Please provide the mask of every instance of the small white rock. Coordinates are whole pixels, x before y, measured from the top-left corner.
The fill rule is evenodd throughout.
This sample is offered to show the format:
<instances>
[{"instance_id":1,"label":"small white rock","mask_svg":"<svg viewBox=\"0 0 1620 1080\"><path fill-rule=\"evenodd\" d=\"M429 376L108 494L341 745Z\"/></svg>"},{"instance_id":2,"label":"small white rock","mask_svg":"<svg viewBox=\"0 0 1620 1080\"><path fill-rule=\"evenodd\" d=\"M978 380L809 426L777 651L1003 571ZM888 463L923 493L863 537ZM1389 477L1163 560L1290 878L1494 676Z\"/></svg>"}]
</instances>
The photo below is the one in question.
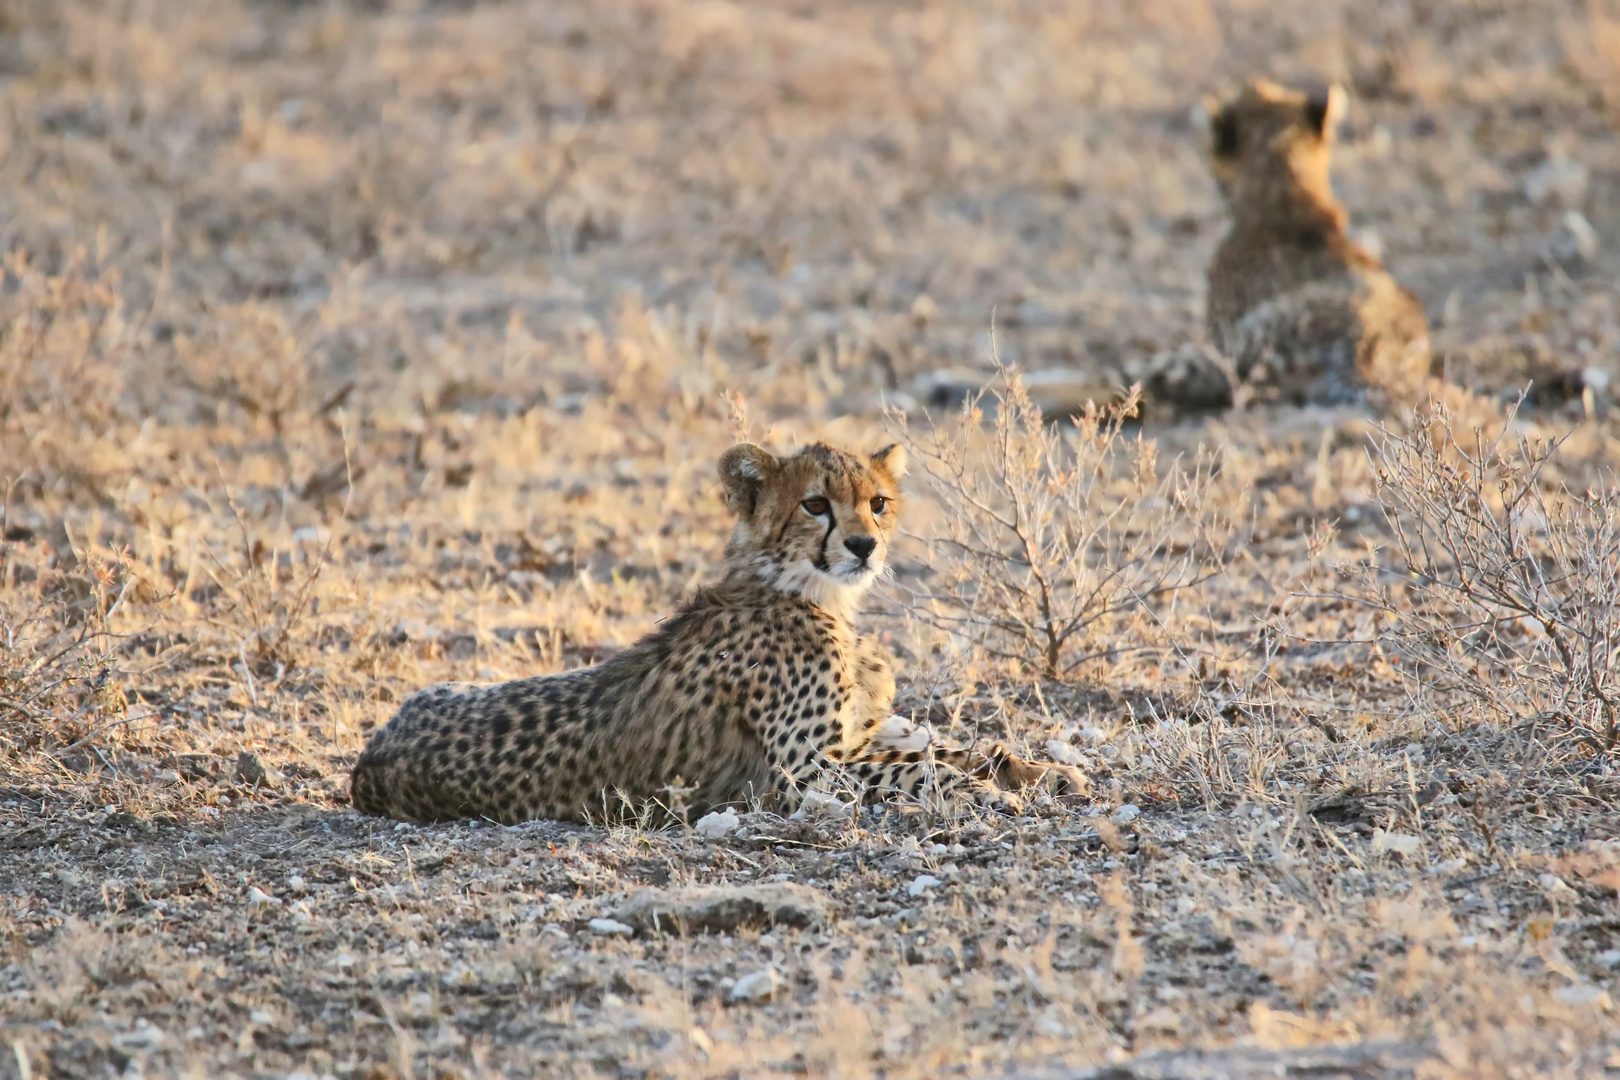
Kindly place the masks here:
<instances>
[{"instance_id":1,"label":"small white rock","mask_svg":"<svg viewBox=\"0 0 1620 1080\"><path fill-rule=\"evenodd\" d=\"M1590 172L1586 165L1560 154L1553 154L1533 170L1525 180L1525 194L1534 205L1541 206L1556 201L1567 207L1577 206L1584 200L1590 180Z\"/></svg>"},{"instance_id":2,"label":"small white rock","mask_svg":"<svg viewBox=\"0 0 1620 1080\"><path fill-rule=\"evenodd\" d=\"M1554 893L1571 891L1570 886L1558 875L1548 872L1544 872L1538 876L1538 881L1544 890Z\"/></svg>"},{"instance_id":3,"label":"small white rock","mask_svg":"<svg viewBox=\"0 0 1620 1080\"><path fill-rule=\"evenodd\" d=\"M1077 766L1084 764L1084 760L1080 753L1069 743L1058 740L1048 740L1045 745L1048 754L1055 761L1062 764Z\"/></svg>"},{"instance_id":4,"label":"small white rock","mask_svg":"<svg viewBox=\"0 0 1620 1080\"><path fill-rule=\"evenodd\" d=\"M728 993L727 1000L734 1003L747 1002L763 1002L772 999L783 985L782 979L774 968L767 968L738 979Z\"/></svg>"},{"instance_id":5,"label":"small white rock","mask_svg":"<svg viewBox=\"0 0 1620 1080\"><path fill-rule=\"evenodd\" d=\"M280 904L279 900L255 886L248 891L247 899L249 906L257 910L261 910L271 905Z\"/></svg>"},{"instance_id":6,"label":"small white rock","mask_svg":"<svg viewBox=\"0 0 1620 1080\"><path fill-rule=\"evenodd\" d=\"M1569 210L1548 236L1544 246L1547 257L1561 265L1578 265L1589 261L1596 256L1601 246L1599 235L1586 216L1577 210Z\"/></svg>"},{"instance_id":7,"label":"small white rock","mask_svg":"<svg viewBox=\"0 0 1620 1080\"><path fill-rule=\"evenodd\" d=\"M634 935L634 928L626 924L610 918L596 918L589 921L588 926L591 932L598 936L617 936L628 937Z\"/></svg>"},{"instance_id":8,"label":"small white rock","mask_svg":"<svg viewBox=\"0 0 1620 1080\"><path fill-rule=\"evenodd\" d=\"M1375 828L1372 845L1375 854L1391 852L1406 855L1414 854L1420 850L1421 842L1419 837L1410 835L1391 833Z\"/></svg>"},{"instance_id":9,"label":"small white rock","mask_svg":"<svg viewBox=\"0 0 1620 1080\"><path fill-rule=\"evenodd\" d=\"M799 808L790 816L790 820L801 821L813 819L846 820L855 813L855 805L830 793L809 789L803 793Z\"/></svg>"},{"instance_id":10,"label":"small white rock","mask_svg":"<svg viewBox=\"0 0 1620 1080\"><path fill-rule=\"evenodd\" d=\"M1598 964L1612 969L1616 968L1620 968L1620 949L1613 949L1602 952L1596 955L1595 960Z\"/></svg>"},{"instance_id":11,"label":"small white rock","mask_svg":"<svg viewBox=\"0 0 1620 1080\"><path fill-rule=\"evenodd\" d=\"M264 1010L254 1010L250 1012L249 1018L250 1022L257 1026L264 1027L274 1026L276 1019L275 1015L271 1012Z\"/></svg>"},{"instance_id":12,"label":"small white rock","mask_svg":"<svg viewBox=\"0 0 1620 1080\"><path fill-rule=\"evenodd\" d=\"M693 826L694 831L700 835L709 839L719 839L736 830L740 824L740 819L734 811L727 809L722 811L712 812L701 817Z\"/></svg>"},{"instance_id":13,"label":"small white rock","mask_svg":"<svg viewBox=\"0 0 1620 1080\"><path fill-rule=\"evenodd\" d=\"M121 1049L153 1050L164 1044L164 1031L142 1018L137 1018L134 1029L114 1036L113 1041L114 1045Z\"/></svg>"},{"instance_id":14,"label":"small white rock","mask_svg":"<svg viewBox=\"0 0 1620 1080\"><path fill-rule=\"evenodd\" d=\"M911 897L920 897L930 889L942 884L942 880L929 874L918 875L908 887L907 892Z\"/></svg>"},{"instance_id":15,"label":"small white rock","mask_svg":"<svg viewBox=\"0 0 1620 1080\"><path fill-rule=\"evenodd\" d=\"M1562 1004L1578 1006L1596 1004L1607 1011L1610 1005L1609 995L1603 988L1589 984L1574 984L1557 989L1553 994L1554 999Z\"/></svg>"},{"instance_id":16,"label":"small white rock","mask_svg":"<svg viewBox=\"0 0 1620 1080\"><path fill-rule=\"evenodd\" d=\"M1110 820L1117 825L1125 825L1135 821L1140 817L1140 808L1133 804L1126 803L1116 807L1110 815Z\"/></svg>"}]
</instances>

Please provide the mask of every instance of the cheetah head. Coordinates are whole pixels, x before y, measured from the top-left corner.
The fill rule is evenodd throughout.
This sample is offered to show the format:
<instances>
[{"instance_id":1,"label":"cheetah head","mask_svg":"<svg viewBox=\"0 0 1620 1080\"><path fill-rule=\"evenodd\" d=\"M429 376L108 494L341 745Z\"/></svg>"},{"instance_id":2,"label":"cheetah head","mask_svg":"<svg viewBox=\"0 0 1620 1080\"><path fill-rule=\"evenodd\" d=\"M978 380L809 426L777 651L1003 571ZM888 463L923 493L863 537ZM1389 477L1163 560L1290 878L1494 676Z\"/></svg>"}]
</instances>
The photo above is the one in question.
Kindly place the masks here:
<instances>
[{"instance_id":1,"label":"cheetah head","mask_svg":"<svg viewBox=\"0 0 1620 1080\"><path fill-rule=\"evenodd\" d=\"M718 464L726 503L740 518L728 547L728 561L734 566L745 566L773 588L803 596L821 608L847 617L867 588L888 567L888 550L900 507L899 482L905 471L905 449L893 444L866 458L817 443L788 456L777 457L757 444L734 445L723 454Z\"/></svg>"},{"instance_id":2,"label":"cheetah head","mask_svg":"<svg viewBox=\"0 0 1620 1080\"><path fill-rule=\"evenodd\" d=\"M1345 92L1337 85L1310 94L1263 79L1251 80L1236 98L1224 104L1207 99L1204 105L1210 116L1212 170L1224 199L1235 217L1275 218L1308 203L1332 203L1328 173L1334 133L1345 111Z\"/></svg>"}]
</instances>

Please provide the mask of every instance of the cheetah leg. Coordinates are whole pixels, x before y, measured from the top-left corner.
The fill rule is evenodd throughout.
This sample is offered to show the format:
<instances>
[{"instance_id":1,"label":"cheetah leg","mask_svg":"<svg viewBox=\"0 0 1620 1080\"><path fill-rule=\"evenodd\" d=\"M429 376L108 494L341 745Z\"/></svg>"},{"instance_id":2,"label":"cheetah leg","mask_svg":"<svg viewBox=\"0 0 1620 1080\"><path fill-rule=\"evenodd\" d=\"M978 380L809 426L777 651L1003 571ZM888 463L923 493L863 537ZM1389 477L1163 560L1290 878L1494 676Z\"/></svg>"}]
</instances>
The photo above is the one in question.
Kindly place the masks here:
<instances>
[{"instance_id":1,"label":"cheetah leg","mask_svg":"<svg viewBox=\"0 0 1620 1080\"><path fill-rule=\"evenodd\" d=\"M1000 789L1015 790L1037 784L1047 784L1058 795L1081 795L1089 793L1090 781L1079 769L1065 764L1035 762L1020 757L1003 743L997 742L985 751L936 744L921 752L908 748L889 748L875 741L861 760L871 762L893 762L920 761L927 755L940 765L954 769L977 781L988 783Z\"/></svg>"},{"instance_id":2,"label":"cheetah leg","mask_svg":"<svg viewBox=\"0 0 1620 1080\"><path fill-rule=\"evenodd\" d=\"M972 776L985 778L1002 787L1016 789L1045 783L1058 795L1084 795L1090 793L1091 783L1082 771L1074 766L1058 763L1040 763L1020 757L1003 743L996 742L985 752L949 747L936 748L937 757Z\"/></svg>"},{"instance_id":3,"label":"cheetah leg","mask_svg":"<svg viewBox=\"0 0 1620 1080\"><path fill-rule=\"evenodd\" d=\"M989 805L1013 814L1022 813L1023 800L1013 792L1002 789L991 781L971 776L954 766L923 755L906 755L912 759L887 761L866 759L843 763L842 768L859 789L861 802L870 804L895 796L920 801L937 798L949 809L963 809L971 805Z\"/></svg>"}]
</instances>

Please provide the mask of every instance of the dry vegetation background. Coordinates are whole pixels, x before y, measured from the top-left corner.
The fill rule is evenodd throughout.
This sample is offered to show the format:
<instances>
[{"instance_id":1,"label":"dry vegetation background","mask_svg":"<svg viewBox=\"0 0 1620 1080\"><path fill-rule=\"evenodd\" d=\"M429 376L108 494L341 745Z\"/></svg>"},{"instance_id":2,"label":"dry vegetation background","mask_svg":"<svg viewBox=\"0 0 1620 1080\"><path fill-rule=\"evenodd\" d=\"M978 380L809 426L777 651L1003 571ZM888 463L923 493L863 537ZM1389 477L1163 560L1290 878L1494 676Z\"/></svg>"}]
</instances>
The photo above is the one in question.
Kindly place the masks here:
<instances>
[{"instance_id":1,"label":"dry vegetation background","mask_svg":"<svg viewBox=\"0 0 1620 1080\"><path fill-rule=\"evenodd\" d=\"M0 1075L935 1076L1114 1064L1116 1077L1337 1065L1342 1076L1615 1076L1620 924L1615 762L1617 421L1606 403L1533 401L1505 428L1498 405L1544 367L1618 375L1620 12L1600 3L931 2L14 1L0 5L0 486ZM719 841L681 829L413 827L360 818L346 807L347 765L403 696L435 680L509 678L586 663L635 639L717 566L726 527L711 462L739 429L785 448L812 437L875 446L899 427L925 459L897 577L871 615L902 665L903 708L956 738L996 736L1086 765L1097 802L952 822L889 810L841 823L752 816ZM992 341L1006 363L1095 374L1200 336L1204 267L1223 226L1194 103L1252 73L1343 80L1354 102L1335 171L1340 196L1429 308L1459 413L1380 432L1366 415L1278 410L1123 432L1101 418L1049 429L1018 399L965 421L915 409L930 371L989 366ZM813 885L833 903L828 925L681 938L596 936L587 925L636 887L775 880ZM771 1001L727 1005L733 981L770 968L781 980ZM1600 244L1567 258L1573 212ZM1213 1066L1153 1054L1222 1053Z\"/></svg>"}]
</instances>

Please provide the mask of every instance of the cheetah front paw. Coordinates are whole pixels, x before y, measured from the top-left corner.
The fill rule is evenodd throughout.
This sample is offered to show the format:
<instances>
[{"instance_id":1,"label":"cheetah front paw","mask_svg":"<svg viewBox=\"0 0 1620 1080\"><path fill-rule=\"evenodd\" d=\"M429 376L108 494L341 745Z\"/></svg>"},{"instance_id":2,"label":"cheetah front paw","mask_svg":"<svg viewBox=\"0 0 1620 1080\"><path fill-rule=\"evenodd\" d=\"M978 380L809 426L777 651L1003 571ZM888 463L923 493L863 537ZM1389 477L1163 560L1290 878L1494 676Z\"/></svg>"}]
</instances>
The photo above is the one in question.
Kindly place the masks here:
<instances>
[{"instance_id":1,"label":"cheetah front paw","mask_svg":"<svg viewBox=\"0 0 1620 1080\"><path fill-rule=\"evenodd\" d=\"M870 749L877 752L921 753L931 745L933 738L932 730L925 724L917 724L902 716L895 714L886 718L872 730Z\"/></svg>"},{"instance_id":2,"label":"cheetah front paw","mask_svg":"<svg viewBox=\"0 0 1620 1080\"><path fill-rule=\"evenodd\" d=\"M1070 765L1055 763L1038 763L1021 758L1003 743L996 743L986 757L993 766L993 780L1000 787L1014 789L1040 785L1060 796L1089 794L1091 784L1082 770Z\"/></svg>"},{"instance_id":3,"label":"cheetah front paw","mask_svg":"<svg viewBox=\"0 0 1620 1080\"><path fill-rule=\"evenodd\" d=\"M1023 798L1017 793L993 786L987 785L984 795L985 801L991 808L1010 816L1023 816L1025 812L1025 803Z\"/></svg>"},{"instance_id":4,"label":"cheetah front paw","mask_svg":"<svg viewBox=\"0 0 1620 1080\"><path fill-rule=\"evenodd\" d=\"M1088 796L1092 785L1085 773L1075 766L1060 764L1046 766L1042 782L1057 796Z\"/></svg>"}]
</instances>

